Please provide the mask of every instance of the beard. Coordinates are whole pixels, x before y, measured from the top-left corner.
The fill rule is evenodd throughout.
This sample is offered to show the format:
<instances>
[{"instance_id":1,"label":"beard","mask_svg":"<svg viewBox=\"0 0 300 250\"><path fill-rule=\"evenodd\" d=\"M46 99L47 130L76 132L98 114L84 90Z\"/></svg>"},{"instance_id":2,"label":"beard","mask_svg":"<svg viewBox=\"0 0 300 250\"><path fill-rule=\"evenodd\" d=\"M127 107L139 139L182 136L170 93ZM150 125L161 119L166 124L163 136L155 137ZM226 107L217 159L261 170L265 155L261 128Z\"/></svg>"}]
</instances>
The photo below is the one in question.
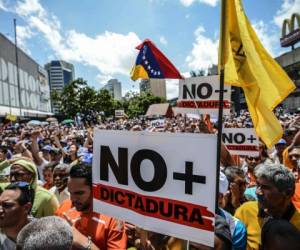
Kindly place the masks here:
<instances>
[{"instance_id":1,"label":"beard","mask_svg":"<svg viewBox=\"0 0 300 250\"><path fill-rule=\"evenodd\" d=\"M77 211L82 212L89 210L90 206L90 203L89 202L83 203L78 202L74 201L76 202L72 202L72 204L76 209Z\"/></svg>"}]
</instances>

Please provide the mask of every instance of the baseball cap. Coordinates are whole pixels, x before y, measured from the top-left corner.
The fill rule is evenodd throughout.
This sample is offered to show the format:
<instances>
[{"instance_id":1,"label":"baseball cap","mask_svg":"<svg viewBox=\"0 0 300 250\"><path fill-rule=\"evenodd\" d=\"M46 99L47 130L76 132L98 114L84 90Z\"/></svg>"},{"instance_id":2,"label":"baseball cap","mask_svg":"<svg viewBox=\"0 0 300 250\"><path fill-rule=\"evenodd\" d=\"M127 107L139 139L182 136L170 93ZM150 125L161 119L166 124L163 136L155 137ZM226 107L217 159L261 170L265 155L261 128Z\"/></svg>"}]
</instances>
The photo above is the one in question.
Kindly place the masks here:
<instances>
[{"instance_id":1,"label":"baseball cap","mask_svg":"<svg viewBox=\"0 0 300 250\"><path fill-rule=\"evenodd\" d=\"M286 144L286 140L282 138L276 143L276 145L281 144Z\"/></svg>"}]
</instances>

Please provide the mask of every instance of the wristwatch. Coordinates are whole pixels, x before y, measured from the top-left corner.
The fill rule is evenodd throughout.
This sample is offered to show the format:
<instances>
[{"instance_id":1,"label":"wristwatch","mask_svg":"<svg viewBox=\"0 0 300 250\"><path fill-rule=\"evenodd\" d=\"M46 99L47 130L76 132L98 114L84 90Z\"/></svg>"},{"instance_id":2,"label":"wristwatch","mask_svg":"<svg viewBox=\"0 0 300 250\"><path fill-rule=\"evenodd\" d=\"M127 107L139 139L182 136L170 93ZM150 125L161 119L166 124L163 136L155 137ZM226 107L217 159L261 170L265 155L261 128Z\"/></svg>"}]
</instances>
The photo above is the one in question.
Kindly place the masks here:
<instances>
[{"instance_id":1,"label":"wristwatch","mask_svg":"<svg viewBox=\"0 0 300 250\"><path fill-rule=\"evenodd\" d=\"M86 237L88 238L88 242L86 248L85 246L85 250L91 250L92 245L92 241L90 236Z\"/></svg>"}]
</instances>

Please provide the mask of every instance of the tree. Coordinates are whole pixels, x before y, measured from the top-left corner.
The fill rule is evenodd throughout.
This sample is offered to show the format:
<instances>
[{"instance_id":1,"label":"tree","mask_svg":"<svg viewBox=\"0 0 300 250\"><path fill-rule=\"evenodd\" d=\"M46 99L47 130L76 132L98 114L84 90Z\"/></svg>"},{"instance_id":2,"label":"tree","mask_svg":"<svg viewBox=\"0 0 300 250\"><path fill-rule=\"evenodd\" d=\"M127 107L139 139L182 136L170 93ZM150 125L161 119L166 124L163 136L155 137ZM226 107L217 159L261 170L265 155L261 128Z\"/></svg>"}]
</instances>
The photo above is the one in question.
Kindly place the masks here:
<instances>
[{"instance_id":1,"label":"tree","mask_svg":"<svg viewBox=\"0 0 300 250\"><path fill-rule=\"evenodd\" d=\"M94 88L89 86L85 86L78 91L78 102L80 111L78 112L86 114L89 112L98 110L97 101L97 92Z\"/></svg>"},{"instance_id":2,"label":"tree","mask_svg":"<svg viewBox=\"0 0 300 250\"><path fill-rule=\"evenodd\" d=\"M97 93L96 103L98 111L103 111L105 114L105 116L108 116L113 114L114 110L114 101L111 95L110 95L108 90L104 89L100 89Z\"/></svg>"},{"instance_id":3,"label":"tree","mask_svg":"<svg viewBox=\"0 0 300 250\"><path fill-rule=\"evenodd\" d=\"M79 79L74 80L64 87L60 94L60 106L59 108L61 112L65 115L70 117L74 117L77 113L81 111L81 109L79 99L79 94L80 90L86 86L87 86L87 83L81 78L77 78Z\"/></svg>"},{"instance_id":4,"label":"tree","mask_svg":"<svg viewBox=\"0 0 300 250\"><path fill-rule=\"evenodd\" d=\"M205 76L205 70L201 69L202 70L198 70L198 72L197 72L193 70L190 71L190 76L193 77Z\"/></svg>"},{"instance_id":5,"label":"tree","mask_svg":"<svg viewBox=\"0 0 300 250\"><path fill-rule=\"evenodd\" d=\"M153 96L150 92L143 92L140 94L135 93L131 93L126 97L130 99L129 100L128 104L127 113L130 117L137 117L140 115L145 115L146 112L151 104L160 103L165 103L166 99L162 97Z\"/></svg>"},{"instance_id":6,"label":"tree","mask_svg":"<svg viewBox=\"0 0 300 250\"><path fill-rule=\"evenodd\" d=\"M58 104L60 112L65 116L70 118L74 117L77 113L81 113L86 115L90 113L95 111L100 112L100 111L104 112L106 117L113 115L116 109L124 109L125 113L131 117L137 117L140 115L144 115L151 104L158 103L162 103L166 102L166 98L158 97L154 96L148 92L144 92L140 94L134 92L130 92L126 94L124 98L120 101L114 100L107 90L104 89L96 90L92 87L88 86L86 82L83 79L79 78L69 84L63 88L62 92L54 91L51 93L51 97L52 101Z\"/></svg>"}]
</instances>

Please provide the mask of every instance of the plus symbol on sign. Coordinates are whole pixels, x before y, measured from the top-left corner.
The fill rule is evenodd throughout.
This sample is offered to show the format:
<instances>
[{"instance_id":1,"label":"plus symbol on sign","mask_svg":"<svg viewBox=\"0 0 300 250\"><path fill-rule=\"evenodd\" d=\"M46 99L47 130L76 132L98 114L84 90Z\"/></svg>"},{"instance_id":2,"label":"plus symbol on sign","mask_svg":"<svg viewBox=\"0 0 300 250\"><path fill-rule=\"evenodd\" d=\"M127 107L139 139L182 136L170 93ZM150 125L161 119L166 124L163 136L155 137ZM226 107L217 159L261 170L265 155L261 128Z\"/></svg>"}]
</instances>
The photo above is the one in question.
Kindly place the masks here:
<instances>
[{"instance_id":1,"label":"plus symbol on sign","mask_svg":"<svg viewBox=\"0 0 300 250\"><path fill-rule=\"evenodd\" d=\"M252 142L258 140L252 135L248 138L246 139L249 141L251 141L251 143L254 143Z\"/></svg>"},{"instance_id":2,"label":"plus symbol on sign","mask_svg":"<svg viewBox=\"0 0 300 250\"><path fill-rule=\"evenodd\" d=\"M193 194L193 183L200 183L205 184L206 182L206 177L204 176L197 175L193 175L193 162L185 162L185 173L181 173L175 172L173 174L173 179L176 180L181 180L185 182L185 193L188 194Z\"/></svg>"}]
</instances>

